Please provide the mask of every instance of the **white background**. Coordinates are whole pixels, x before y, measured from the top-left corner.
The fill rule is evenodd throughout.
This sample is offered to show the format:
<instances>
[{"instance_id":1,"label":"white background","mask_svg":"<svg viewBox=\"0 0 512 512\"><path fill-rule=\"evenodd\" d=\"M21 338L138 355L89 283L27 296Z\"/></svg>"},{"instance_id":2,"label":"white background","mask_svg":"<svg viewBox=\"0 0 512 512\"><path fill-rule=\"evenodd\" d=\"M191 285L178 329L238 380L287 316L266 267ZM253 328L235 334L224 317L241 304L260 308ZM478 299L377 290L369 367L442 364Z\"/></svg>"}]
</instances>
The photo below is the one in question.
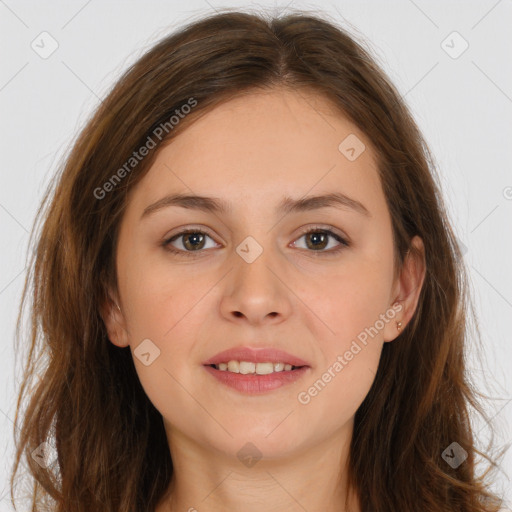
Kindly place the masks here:
<instances>
[{"instance_id":1,"label":"white background","mask_svg":"<svg viewBox=\"0 0 512 512\"><path fill-rule=\"evenodd\" d=\"M321 10L335 17L341 26L366 39L377 58L407 101L437 160L443 191L457 236L467 250L466 255L485 350L480 354L472 353L469 366L479 389L493 397L484 406L498 428L497 444L510 444L512 417L512 341L510 336L512 309L512 151L512 67L512 5L510 0L454 1L432 1L418 0L304 3L297 0L287 4L188 0L185 7L178 1L128 1L96 0L49 2L0 0L0 156L0 318L2 337L0 357L0 512L10 511L8 479L13 455L13 423L21 365L16 366L13 344L15 322L25 276L28 238L42 193L80 128L122 71L155 42L185 22L224 7L257 10L262 7L275 13L296 9ZM512 454L508 451L503 461L502 472L495 475L495 490L511 499ZM42 45L40 33L46 30L58 44L56 51L45 60L32 49L31 43ZM485 425L475 418L481 448L487 440ZM446 52L458 52L464 43L453 34L456 30L470 46L455 59Z\"/></svg>"}]
</instances>

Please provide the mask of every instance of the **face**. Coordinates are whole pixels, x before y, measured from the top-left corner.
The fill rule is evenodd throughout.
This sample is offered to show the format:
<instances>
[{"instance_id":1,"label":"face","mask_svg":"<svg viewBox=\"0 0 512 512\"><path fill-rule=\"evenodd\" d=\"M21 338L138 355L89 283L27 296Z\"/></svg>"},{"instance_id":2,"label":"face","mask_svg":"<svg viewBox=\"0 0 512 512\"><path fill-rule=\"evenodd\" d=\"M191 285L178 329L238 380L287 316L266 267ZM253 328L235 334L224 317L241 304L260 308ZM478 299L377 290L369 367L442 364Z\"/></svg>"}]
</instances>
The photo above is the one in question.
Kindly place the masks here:
<instances>
[{"instance_id":1,"label":"face","mask_svg":"<svg viewBox=\"0 0 512 512\"><path fill-rule=\"evenodd\" d=\"M276 90L242 96L219 106L190 126L159 152L150 170L133 191L121 223L116 257L121 311L113 308L106 322L111 341L119 346L130 346L140 381L153 405L162 413L169 437L184 435L203 446L234 456L250 440L264 455L283 456L320 444L351 428L355 412L367 394L374 379L383 344L397 338L396 320L406 323L416 305L419 283L405 273L393 281L393 252L391 220L379 180L375 155L367 138L352 123L334 111L323 98L302 92ZM240 391L215 378L203 363L224 350L242 346L255 349L275 347L308 363L298 376L276 389L259 392ZM175 194L207 196L225 205L225 210L198 209L192 202L149 208L164 197ZM310 208L279 209L286 197L289 202L329 194L346 195L345 203L308 203ZM398 299L403 310L392 308Z\"/></svg>"}]
</instances>

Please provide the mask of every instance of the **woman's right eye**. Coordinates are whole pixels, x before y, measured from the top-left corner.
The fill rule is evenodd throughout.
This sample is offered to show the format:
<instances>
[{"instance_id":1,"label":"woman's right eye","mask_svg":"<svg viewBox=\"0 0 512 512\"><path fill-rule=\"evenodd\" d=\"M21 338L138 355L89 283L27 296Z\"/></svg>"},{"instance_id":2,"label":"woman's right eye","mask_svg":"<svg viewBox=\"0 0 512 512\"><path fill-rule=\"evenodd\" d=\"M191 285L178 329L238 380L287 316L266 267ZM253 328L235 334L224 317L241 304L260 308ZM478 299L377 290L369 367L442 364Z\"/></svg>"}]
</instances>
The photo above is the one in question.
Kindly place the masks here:
<instances>
[{"instance_id":1,"label":"woman's right eye","mask_svg":"<svg viewBox=\"0 0 512 512\"><path fill-rule=\"evenodd\" d=\"M203 231L190 229L181 232L164 241L162 245L171 252L176 253L189 253L199 251L205 248L205 243L206 237L211 238L207 233ZM177 249L171 244L176 241L178 241L178 243L182 248Z\"/></svg>"}]
</instances>

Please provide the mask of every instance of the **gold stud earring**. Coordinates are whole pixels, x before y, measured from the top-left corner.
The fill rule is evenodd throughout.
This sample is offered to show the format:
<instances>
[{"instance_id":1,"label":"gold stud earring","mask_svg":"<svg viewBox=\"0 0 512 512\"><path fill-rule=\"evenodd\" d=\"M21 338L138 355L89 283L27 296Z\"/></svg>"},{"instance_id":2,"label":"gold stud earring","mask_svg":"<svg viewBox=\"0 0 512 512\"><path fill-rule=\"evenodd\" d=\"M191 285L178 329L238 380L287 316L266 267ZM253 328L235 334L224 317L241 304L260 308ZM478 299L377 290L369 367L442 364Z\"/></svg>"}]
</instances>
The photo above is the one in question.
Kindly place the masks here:
<instances>
[{"instance_id":1,"label":"gold stud earring","mask_svg":"<svg viewBox=\"0 0 512 512\"><path fill-rule=\"evenodd\" d=\"M402 323L400 322L396 322L397 326L397 330L400 332L402 328Z\"/></svg>"}]
</instances>

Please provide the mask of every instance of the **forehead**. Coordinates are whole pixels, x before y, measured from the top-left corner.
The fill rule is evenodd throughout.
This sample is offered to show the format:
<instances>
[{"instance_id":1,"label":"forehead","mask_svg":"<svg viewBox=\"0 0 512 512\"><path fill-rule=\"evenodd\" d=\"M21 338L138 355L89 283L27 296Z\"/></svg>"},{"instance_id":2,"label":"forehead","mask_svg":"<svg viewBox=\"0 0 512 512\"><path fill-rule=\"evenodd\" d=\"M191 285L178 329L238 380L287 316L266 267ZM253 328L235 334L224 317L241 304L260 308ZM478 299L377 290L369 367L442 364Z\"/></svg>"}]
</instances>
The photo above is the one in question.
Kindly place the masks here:
<instances>
[{"instance_id":1,"label":"forehead","mask_svg":"<svg viewBox=\"0 0 512 512\"><path fill-rule=\"evenodd\" d=\"M323 97L310 92L278 89L269 91L245 94L221 104L190 125L159 152L151 168L138 185L133 195L132 207L141 211L149 204L170 193L177 192L225 198L239 208L272 202L279 203L284 196L299 198L304 196L339 191L364 203L370 211L377 213L385 206L377 169L375 154L367 137L351 122L341 114ZM355 159L346 151L355 148Z\"/></svg>"}]
</instances>

